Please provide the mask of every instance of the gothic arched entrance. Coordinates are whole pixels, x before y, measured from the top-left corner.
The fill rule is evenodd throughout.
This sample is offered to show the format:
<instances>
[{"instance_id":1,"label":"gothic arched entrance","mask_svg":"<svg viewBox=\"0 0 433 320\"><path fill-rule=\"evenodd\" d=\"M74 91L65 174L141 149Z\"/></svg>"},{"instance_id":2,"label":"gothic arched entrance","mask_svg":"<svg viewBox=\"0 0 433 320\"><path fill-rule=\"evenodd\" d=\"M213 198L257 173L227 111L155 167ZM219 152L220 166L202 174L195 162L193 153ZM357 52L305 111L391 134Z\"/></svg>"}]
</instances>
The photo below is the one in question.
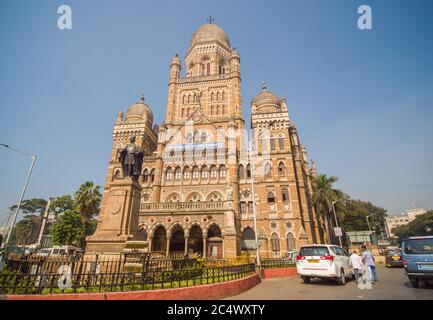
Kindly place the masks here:
<instances>
[{"instance_id":1,"label":"gothic arched entrance","mask_svg":"<svg viewBox=\"0 0 433 320\"><path fill-rule=\"evenodd\" d=\"M223 241L221 231L219 227L215 224L214 224L208 229L207 234L206 253L207 257L218 258L222 258L222 247Z\"/></svg>"},{"instance_id":2,"label":"gothic arched entrance","mask_svg":"<svg viewBox=\"0 0 433 320\"><path fill-rule=\"evenodd\" d=\"M179 226L176 226L172 232L171 234L170 243L170 252L180 252L183 254L185 246L184 230Z\"/></svg>"},{"instance_id":3,"label":"gothic arched entrance","mask_svg":"<svg viewBox=\"0 0 433 320\"><path fill-rule=\"evenodd\" d=\"M196 253L203 254L203 233L200 227L196 225L195 225L190 229L189 233L188 244L188 252L191 253Z\"/></svg>"},{"instance_id":4,"label":"gothic arched entrance","mask_svg":"<svg viewBox=\"0 0 433 320\"><path fill-rule=\"evenodd\" d=\"M158 226L160 227L157 227L153 234L152 243L152 252L159 252L165 255L166 253L166 240L167 242L166 236L167 234L165 228L162 226Z\"/></svg>"}]
</instances>

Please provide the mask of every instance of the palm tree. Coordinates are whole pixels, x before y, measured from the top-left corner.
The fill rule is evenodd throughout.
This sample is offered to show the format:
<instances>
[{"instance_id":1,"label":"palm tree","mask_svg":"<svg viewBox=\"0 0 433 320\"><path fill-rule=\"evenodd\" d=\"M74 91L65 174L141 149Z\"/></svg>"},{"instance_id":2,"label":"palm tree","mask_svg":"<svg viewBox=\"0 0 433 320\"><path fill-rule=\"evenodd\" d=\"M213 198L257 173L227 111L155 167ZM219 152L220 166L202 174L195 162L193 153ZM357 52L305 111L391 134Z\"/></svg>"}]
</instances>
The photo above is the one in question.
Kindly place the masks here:
<instances>
[{"instance_id":1,"label":"palm tree","mask_svg":"<svg viewBox=\"0 0 433 320\"><path fill-rule=\"evenodd\" d=\"M344 195L342 191L333 188L333 184L339 179L335 176L331 176L329 177L325 174L321 174L312 180L313 194L312 199L317 215L318 215L317 220L319 221L323 220L325 224L325 229L329 240L333 239L333 233L331 231L331 226L333 225L332 214L332 202L341 199Z\"/></svg>"},{"instance_id":2,"label":"palm tree","mask_svg":"<svg viewBox=\"0 0 433 320\"><path fill-rule=\"evenodd\" d=\"M90 181L87 181L79 187L78 191L75 194L75 203L76 209L81 216L84 230L84 234L87 235L87 231L89 230L90 221L94 215L98 212L101 199L100 186L94 185L94 183Z\"/></svg>"}]
</instances>

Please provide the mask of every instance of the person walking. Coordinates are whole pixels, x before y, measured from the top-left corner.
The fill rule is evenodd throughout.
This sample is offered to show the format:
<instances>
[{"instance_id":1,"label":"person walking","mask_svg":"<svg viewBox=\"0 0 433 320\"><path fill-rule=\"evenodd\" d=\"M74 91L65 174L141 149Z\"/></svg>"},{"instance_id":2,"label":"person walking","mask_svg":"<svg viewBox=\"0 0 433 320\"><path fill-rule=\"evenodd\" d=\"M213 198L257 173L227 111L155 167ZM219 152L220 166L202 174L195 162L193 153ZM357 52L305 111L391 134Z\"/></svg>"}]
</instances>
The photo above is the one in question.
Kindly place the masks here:
<instances>
[{"instance_id":1,"label":"person walking","mask_svg":"<svg viewBox=\"0 0 433 320\"><path fill-rule=\"evenodd\" d=\"M374 258L371 252L368 250L366 245L362 245L361 247L363 252L362 256L363 260L363 263L367 266L370 276L372 284L373 284L378 281L377 279L377 275L375 265Z\"/></svg>"},{"instance_id":2,"label":"person walking","mask_svg":"<svg viewBox=\"0 0 433 320\"><path fill-rule=\"evenodd\" d=\"M362 275L363 262L362 261L361 257L358 255L357 250L353 250L353 251L349 259L350 266L354 269L353 270L355 277L357 283L358 283L360 275Z\"/></svg>"}]
</instances>

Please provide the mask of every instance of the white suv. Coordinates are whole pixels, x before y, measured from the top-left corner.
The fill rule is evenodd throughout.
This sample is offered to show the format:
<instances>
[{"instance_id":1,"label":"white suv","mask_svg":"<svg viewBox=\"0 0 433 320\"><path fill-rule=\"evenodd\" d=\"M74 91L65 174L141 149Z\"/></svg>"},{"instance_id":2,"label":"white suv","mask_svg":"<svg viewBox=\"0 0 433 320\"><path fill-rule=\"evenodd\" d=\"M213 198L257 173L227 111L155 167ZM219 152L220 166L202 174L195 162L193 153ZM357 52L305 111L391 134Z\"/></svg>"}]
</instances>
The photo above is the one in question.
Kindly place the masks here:
<instances>
[{"instance_id":1,"label":"white suv","mask_svg":"<svg viewBox=\"0 0 433 320\"><path fill-rule=\"evenodd\" d=\"M297 261L297 271L305 283L310 283L312 278L329 279L336 279L339 284L344 285L346 282L346 278L353 277L353 270L350 266L349 259L349 254L342 248L338 246L325 244L323 245L316 245L302 246L296 259Z\"/></svg>"}]
</instances>

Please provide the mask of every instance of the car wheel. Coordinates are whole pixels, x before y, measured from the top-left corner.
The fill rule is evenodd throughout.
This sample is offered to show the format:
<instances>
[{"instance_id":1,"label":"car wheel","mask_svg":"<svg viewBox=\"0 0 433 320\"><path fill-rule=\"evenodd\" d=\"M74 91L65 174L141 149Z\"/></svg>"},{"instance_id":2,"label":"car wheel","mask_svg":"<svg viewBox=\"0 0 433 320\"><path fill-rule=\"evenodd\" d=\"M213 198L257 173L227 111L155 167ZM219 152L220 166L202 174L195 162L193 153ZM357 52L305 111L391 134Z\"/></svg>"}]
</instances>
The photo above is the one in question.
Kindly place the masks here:
<instances>
[{"instance_id":1,"label":"car wheel","mask_svg":"<svg viewBox=\"0 0 433 320\"><path fill-rule=\"evenodd\" d=\"M304 283L308 283L307 284L311 282L311 278L309 277L303 276L302 279Z\"/></svg>"},{"instance_id":2,"label":"car wheel","mask_svg":"<svg viewBox=\"0 0 433 320\"><path fill-rule=\"evenodd\" d=\"M419 288L419 280L414 278L410 278L409 281L410 279L411 285L415 288Z\"/></svg>"},{"instance_id":3,"label":"car wheel","mask_svg":"<svg viewBox=\"0 0 433 320\"><path fill-rule=\"evenodd\" d=\"M343 269L342 270L341 268L340 275L337 281L339 283L337 284L344 285L346 284L346 278L345 273Z\"/></svg>"}]
</instances>

